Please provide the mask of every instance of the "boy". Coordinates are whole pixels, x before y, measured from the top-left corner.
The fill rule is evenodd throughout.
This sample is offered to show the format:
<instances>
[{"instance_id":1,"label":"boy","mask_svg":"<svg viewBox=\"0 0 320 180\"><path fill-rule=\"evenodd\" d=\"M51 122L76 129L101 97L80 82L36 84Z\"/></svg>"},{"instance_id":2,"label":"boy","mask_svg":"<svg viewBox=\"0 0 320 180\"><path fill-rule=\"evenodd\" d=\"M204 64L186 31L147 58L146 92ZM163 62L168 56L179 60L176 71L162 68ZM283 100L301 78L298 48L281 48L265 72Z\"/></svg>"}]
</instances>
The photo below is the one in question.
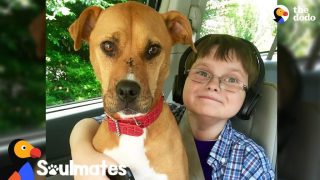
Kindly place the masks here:
<instances>
[{"instance_id":1,"label":"boy","mask_svg":"<svg viewBox=\"0 0 320 180\"><path fill-rule=\"evenodd\" d=\"M256 82L259 75L258 64L249 45L241 39L226 35L211 35L201 41L197 46L198 53L190 55L186 65L188 76L184 85L183 96L184 106L177 106L172 109L178 121L182 120L179 124L189 161L189 179L274 179L274 173L268 160L262 148L252 140L246 137L232 128L230 119L238 113L245 99L247 90ZM110 164L115 162L111 158L103 157L92 148L91 141L98 127L98 123L91 119L87 119L79 122L73 129L70 139L70 143L72 152L72 156L76 163L99 163L104 159ZM86 154L90 154L90 159L86 159Z\"/></svg>"}]
</instances>

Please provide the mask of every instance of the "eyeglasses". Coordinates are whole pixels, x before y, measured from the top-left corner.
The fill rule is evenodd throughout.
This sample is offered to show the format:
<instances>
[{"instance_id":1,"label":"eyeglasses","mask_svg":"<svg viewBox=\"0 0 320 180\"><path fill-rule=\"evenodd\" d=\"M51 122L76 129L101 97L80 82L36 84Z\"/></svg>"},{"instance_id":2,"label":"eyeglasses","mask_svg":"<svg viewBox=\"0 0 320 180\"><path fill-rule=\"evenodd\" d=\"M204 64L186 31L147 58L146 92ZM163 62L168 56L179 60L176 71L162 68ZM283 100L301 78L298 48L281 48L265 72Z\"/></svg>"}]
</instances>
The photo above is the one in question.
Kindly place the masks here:
<instances>
[{"instance_id":1,"label":"eyeglasses","mask_svg":"<svg viewBox=\"0 0 320 180\"><path fill-rule=\"evenodd\" d=\"M243 82L236 78L231 76L225 76L219 77L204 70L196 68L195 68L188 70L188 77L192 80L199 83L207 83L216 76L219 80L219 87L224 90L232 92L236 92L240 90L244 90L245 92L249 89L248 88Z\"/></svg>"}]
</instances>

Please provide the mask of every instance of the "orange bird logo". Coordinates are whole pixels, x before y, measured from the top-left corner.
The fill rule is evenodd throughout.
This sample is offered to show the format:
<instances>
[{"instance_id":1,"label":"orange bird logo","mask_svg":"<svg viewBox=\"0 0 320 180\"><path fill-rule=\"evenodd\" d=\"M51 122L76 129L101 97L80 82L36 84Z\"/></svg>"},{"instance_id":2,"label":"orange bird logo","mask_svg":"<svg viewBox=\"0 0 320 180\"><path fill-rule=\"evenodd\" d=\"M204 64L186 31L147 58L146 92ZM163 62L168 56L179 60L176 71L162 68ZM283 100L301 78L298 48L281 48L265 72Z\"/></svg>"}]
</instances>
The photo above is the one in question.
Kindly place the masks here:
<instances>
[{"instance_id":1,"label":"orange bird logo","mask_svg":"<svg viewBox=\"0 0 320 180\"><path fill-rule=\"evenodd\" d=\"M21 139L15 139L9 144L8 151L9 157L13 164L13 166L10 173L8 177L8 180L24 180L22 179L34 180L35 178L33 170L31 165L28 161L29 158L39 158L41 157L41 153L40 149L33 147L28 141Z\"/></svg>"},{"instance_id":2,"label":"orange bird logo","mask_svg":"<svg viewBox=\"0 0 320 180\"><path fill-rule=\"evenodd\" d=\"M286 20L282 17L287 16L288 16L288 12L279 7L277 7L274 11L274 13L275 19L273 20L280 24L284 23L285 21Z\"/></svg>"}]
</instances>

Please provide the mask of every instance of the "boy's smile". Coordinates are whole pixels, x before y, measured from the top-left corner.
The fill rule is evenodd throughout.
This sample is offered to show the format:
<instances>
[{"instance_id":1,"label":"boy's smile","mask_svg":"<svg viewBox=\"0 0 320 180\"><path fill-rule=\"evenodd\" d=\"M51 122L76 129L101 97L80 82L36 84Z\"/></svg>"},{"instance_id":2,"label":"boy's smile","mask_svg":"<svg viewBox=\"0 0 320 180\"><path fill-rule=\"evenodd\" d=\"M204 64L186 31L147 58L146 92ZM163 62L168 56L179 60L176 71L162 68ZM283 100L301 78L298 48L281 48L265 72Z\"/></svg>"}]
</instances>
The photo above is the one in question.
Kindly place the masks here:
<instances>
[{"instance_id":1,"label":"boy's smile","mask_svg":"<svg viewBox=\"0 0 320 180\"><path fill-rule=\"evenodd\" d=\"M223 104L222 100L219 100L219 98L209 95L203 95L199 96L199 99L207 100L219 103Z\"/></svg>"}]
</instances>

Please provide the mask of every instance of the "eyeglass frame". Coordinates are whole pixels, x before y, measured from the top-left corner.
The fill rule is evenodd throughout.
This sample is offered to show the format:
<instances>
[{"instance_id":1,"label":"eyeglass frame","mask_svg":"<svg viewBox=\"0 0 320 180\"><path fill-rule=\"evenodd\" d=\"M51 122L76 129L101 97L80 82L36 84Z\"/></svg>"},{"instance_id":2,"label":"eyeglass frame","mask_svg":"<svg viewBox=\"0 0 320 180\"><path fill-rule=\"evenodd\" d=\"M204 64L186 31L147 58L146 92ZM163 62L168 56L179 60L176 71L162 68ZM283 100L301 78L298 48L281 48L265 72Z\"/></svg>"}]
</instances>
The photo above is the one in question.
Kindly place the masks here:
<instances>
[{"instance_id":1,"label":"eyeglass frame","mask_svg":"<svg viewBox=\"0 0 320 180\"><path fill-rule=\"evenodd\" d=\"M185 73L189 78L189 75L190 71L195 70L200 70L209 74L210 75L210 79L206 78L207 80L204 82L199 82L195 80L192 80L202 84L209 83L214 77L218 78L219 82L219 88L226 90L225 88L221 88L221 83L222 83L226 86L230 86L224 82L222 78L224 78L224 76L220 77L212 73L202 69L198 68L192 68L190 69L185 71ZM248 87L248 86L244 84L241 80L237 79L238 82L242 84L238 84L239 90L245 90L243 91L247 92L249 88ZM227 77L224 79L229 78L231 77Z\"/></svg>"}]
</instances>

